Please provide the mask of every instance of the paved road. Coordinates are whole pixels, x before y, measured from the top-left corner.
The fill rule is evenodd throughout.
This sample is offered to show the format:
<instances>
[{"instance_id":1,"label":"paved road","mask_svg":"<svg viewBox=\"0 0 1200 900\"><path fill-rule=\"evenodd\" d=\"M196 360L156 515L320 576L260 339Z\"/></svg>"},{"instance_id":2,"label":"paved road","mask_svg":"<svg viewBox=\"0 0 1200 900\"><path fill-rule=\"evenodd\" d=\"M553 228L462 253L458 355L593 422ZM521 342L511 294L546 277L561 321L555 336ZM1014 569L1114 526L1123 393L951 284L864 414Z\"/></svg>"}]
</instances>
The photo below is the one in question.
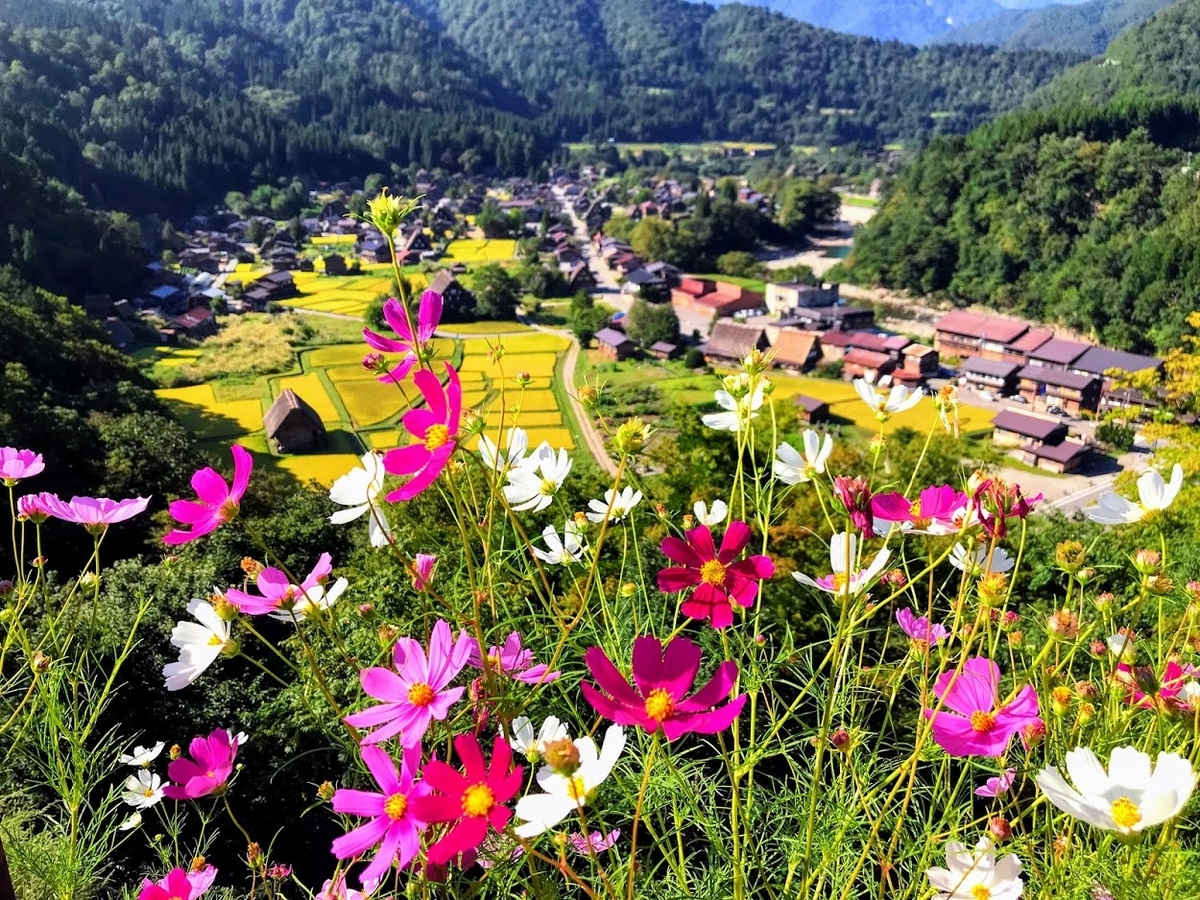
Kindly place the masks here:
<instances>
[{"instance_id":1,"label":"paved road","mask_svg":"<svg viewBox=\"0 0 1200 900\"><path fill-rule=\"evenodd\" d=\"M594 298L622 312L627 312L632 304L633 296L620 293L616 274L599 253L594 251L586 224L576 213L570 198L566 196L561 188L555 187L553 193L571 220L575 233L581 244L580 250L596 280L596 288L593 293Z\"/></svg>"},{"instance_id":2,"label":"paved road","mask_svg":"<svg viewBox=\"0 0 1200 900\"><path fill-rule=\"evenodd\" d=\"M1111 489L1115 476L1107 476L1080 490L1048 503L1050 507L1061 511L1068 516L1076 511L1093 505L1102 493Z\"/></svg>"}]
</instances>

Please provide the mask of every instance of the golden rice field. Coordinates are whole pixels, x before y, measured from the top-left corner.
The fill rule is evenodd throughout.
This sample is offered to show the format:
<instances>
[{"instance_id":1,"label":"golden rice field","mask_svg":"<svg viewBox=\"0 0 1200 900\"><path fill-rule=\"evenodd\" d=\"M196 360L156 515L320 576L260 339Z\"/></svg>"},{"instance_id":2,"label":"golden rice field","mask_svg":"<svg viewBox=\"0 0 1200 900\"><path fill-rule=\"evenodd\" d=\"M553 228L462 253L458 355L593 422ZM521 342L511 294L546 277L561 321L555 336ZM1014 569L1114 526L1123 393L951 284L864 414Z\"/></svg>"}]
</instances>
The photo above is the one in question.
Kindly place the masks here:
<instances>
[{"instance_id":1,"label":"golden rice field","mask_svg":"<svg viewBox=\"0 0 1200 900\"><path fill-rule=\"evenodd\" d=\"M290 389L309 404L325 423L336 423L341 419L341 415L327 391L317 372L309 372L301 375L287 376L273 380L272 393L276 397L285 390Z\"/></svg>"},{"instance_id":2,"label":"golden rice field","mask_svg":"<svg viewBox=\"0 0 1200 900\"><path fill-rule=\"evenodd\" d=\"M463 239L450 242L445 254L440 261L448 265L460 262L468 265L495 262L509 261L513 259L516 251L516 241L507 239Z\"/></svg>"},{"instance_id":3,"label":"golden rice field","mask_svg":"<svg viewBox=\"0 0 1200 900\"><path fill-rule=\"evenodd\" d=\"M232 437L257 430L262 428L263 407L260 399L227 400L223 401L218 400L210 383L186 387L160 390L157 395L166 402L174 415L192 432L202 438Z\"/></svg>"}]
</instances>

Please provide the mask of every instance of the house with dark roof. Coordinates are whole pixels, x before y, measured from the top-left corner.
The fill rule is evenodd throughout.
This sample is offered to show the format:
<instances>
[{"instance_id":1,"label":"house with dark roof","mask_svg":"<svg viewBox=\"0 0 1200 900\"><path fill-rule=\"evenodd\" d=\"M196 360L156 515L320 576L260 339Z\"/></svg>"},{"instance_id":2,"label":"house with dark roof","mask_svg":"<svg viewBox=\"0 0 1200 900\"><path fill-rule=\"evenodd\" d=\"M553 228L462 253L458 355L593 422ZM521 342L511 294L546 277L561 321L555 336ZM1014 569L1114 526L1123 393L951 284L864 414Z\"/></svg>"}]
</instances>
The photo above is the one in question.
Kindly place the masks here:
<instances>
[{"instance_id":1,"label":"house with dark roof","mask_svg":"<svg viewBox=\"0 0 1200 900\"><path fill-rule=\"evenodd\" d=\"M830 416L829 404L825 401L805 395L796 395L794 401L800 420L807 424L817 424L828 421Z\"/></svg>"},{"instance_id":2,"label":"house with dark roof","mask_svg":"<svg viewBox=\"0 0 1200 900\"><path fill-rule=\"evenodd\" d=\"M714 326L707 342L699 347L707 361L739 362L754 349L765 351L770 347L765 328L761 326L747 325L728 320L719 320Z\"/></svg>"},{"instance_id":3,"label":"house with dark roof","mask_svg":"<svg viewBox=\"0 0 1200 900\"><path fill-rule=\"evenodd\" d=\"M797 307L791 310L786 317L780 319L778 323L781 327L794 327L825 332L830 331L854 331L873 328L875 319L874 310L850 305L840 304L831 306L811 307Z\"/></svg>"},{"instance_id":4,"label":"house with dark roof","mask_svg":"<svg viewBox=\"0 0 1200 900\"><path fill-rule=\"evenodd\" d=\"M567 275L567 280L572 291L586 290L590 292L596 285L595 277L586 262L580 261L573 265L570 269Z\"/></svg>"},{"instance_id":5,"label":"house with dark roof","mask_svg":"<svg viewBox=\"0 0 1200 900\"><path fill-rule=\"evenodd\" d=\"M1051 471L1065 474L1077 471L1083 467L1090 457L1091 449L1089 445L1077 441L1063 440L1056 444L1030 444L1020 448L1019 455L1026 464Z\"/></svg>"},{"instance_id":6,"label":"house with dark roof","mask_svg":"<svg viewBox=\"0 0 1200 900\"><path fill-rule=\"evenodd\" d=\"M1051 338L1026 355L1028 366L1052 368L1066 371L1074 361L1081 357L1092 346L1084 343L1057 338Z\"/></svg>"},{"instance_id":7,"label":"house with dark roof","mask_svg":"<svg viewBox=\"0 0 1200 900\"><path fill-rule=\"evenodd\" d=\"M902 363L900 367L906 373L927 377L936 375L940 366L940 360L938 352L933 348L925 345L914 343L910 343L901 351Z\"/></svg>"},{"instance_id":8,"label":"house with dark roof","mask_svg":"<svg viewBox=\"0 0 1200 900\"><path fill-rule=\"evenodd\" d=\"M935 348L943 355L953 355L962 358L977 356L1001 362L1010 345L1029 330L1029 323L997 316L980 315L956 309L942 318L935 327Z\"/></svg>"},{"instance_id":9,"label":"house with dark roof","mask_svg":"<svg viewBox=\"0 0 1200 900\"><path fill-rule=\"evenodd\" d=\"M326 440L326 430L319 416L311 406L290 389L285 389L277 397L264 417L264 426L271 445L280 453L292 453L315 449L324 445Z\"/></svg>"},{"instance_id":10,"label":"house with dark roof","mask_svg":"<svg viewBox=\"0 0 1200 900\"><path fill-rule=\"evenodd\" d=\"M200 339L217 334L217 322L211 310L205 307L198 306L179 316L173 320L172 325L176 332L185 334L194 339Z\"/></svg>"},{"instance_id":11,"label":"house with dark roof","mask_svg":"<svg viewBox=\"0 0 1200 900\"><path fill-rule=\"evenodd\" d=\"M595 337L600 353L607 358L619 361L627 358L633 354L636 349L636 345L626 334L613 328L605 327L596 332Z\"/></svg>"},{"instance_id":12,"label":"house with dark roof","mask_svg":"<svg viewBox=\"0 0 1200 900\"><path fill-rule=\"evenodd\" d=\"M465 288L450 271L442 269L430 282L427 290L440 294L445 308L460 312L473 311L475 304L475 297L473 293Z\"/></svg>"},{"instance_id":13,"label":"house with dark roof","mask_svg":"<svg viewBox=\"0 0 1200 900\"><path fill-rule=\"evenodd\" d=\"M347 267L345 258L342 254L336 253L330 253L324 256L324 270L326 275L337 276L345 275L347 271Z\"/></svg>"},{"instance_id":14,"label":"house with dark roof","mask_svg":"<svg viewBox=\"0 0 1200 900\"><path fill-rule=\"evenodd\" d=\"M654 343L648 348L648 352L653 358L665 360L674 358L678 352L679 346L674 343L660 341Z\"/></svg>"},{"instance_id":15,"label":"house with dark roof","mask_svg":"<svg viewBox=\"0 0 1200 900\"><path fill-rule=\"evenodd\" d=\"M960 368L961 373L974 388L994 391L1006 396L1015 392L1018 384L1017 374L1021 367L1019 364L977 357L973 357L965 360Z\"/></svg>"},{"instance_id":16,"label":"house with dark roof","mask_svg":"<svg viewBox=\"0 0 1200 900\"><path fill-rule=\"evenodd\" d=\"M1100 347L1091 347L1071 363L1070 369L1076 373L1105 376L1114 371L1132 374L1150 369L1160 370L1163 362L1157 358Z\"/></svg>"},{"instance_id":17,"label":"house with dark roof","mask_svg":"<svg viewBox=\"0 0 1200 900\"><path fill-rule=\"evenodd\" d=\"M993 421L993 443L998 446L1013 447L1022 447L1028 444L1036 445L1061 443L1068 435L1068 425L1057 419L1036 416L1005 409L996 415Z\"/></svg>"},{"instance_id":18,"label":"house with dark roof","mask_svg":"<svg viewBox=\"0 0 1200 900\"><path fill-rule=\"evenodd\" d=\"M1078 416L1082 412L1097 412L1101 398L1102 380L1096 376L1080 374L1056 368L1028 365L1018 372L1020 394L1032 405L1057 406L1073 416Z\"/></svg>"}]
</instances>

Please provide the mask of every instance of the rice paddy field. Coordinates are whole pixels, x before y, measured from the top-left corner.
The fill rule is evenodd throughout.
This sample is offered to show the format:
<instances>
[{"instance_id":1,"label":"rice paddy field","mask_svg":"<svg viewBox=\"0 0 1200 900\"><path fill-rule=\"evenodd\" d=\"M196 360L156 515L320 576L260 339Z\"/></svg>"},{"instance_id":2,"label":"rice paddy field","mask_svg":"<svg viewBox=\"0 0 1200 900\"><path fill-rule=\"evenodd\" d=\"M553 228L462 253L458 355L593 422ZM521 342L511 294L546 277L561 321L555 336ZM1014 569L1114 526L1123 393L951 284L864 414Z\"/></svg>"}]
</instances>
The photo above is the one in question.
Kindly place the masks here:
<instances>
[{"instance_id":1,"label":"rice paddy field","mask_svg":"<svg viewBox=\"0 0 1200 900\"><path fill-rule=\"evenodd\" d=\"M161 388L156 393L214 456L225 455L230 444L237 443L254 452L258 464L266 463L290 472L302 481L314 480L326 486L351 469L365 449L389 449L409 440L399 421L413 402L422 402L409 382L403 391L394 384L381 383L360 364L367 347L357 342L298 348L292 371L252 378L220 378L187 387ZM533 442L548 441L555 447L575 448L574 422L566 420L553 384L570 341L558 336L536 332L513 323L476 323L464 333L477 333L481 336L435 339L439 360L461 359L460 374L465 409L476 409L491 429L521 424ZM316 411L327 428L327 445L318 452L276 456L269 448L262 417L280 392L290 388ZM160 347L138 352L138 359L150 373L161 366L186 365L203 355L203 349ZM489 358L490 351L500 341L505 352L497 362ZM525 386L517 383L518 373L529 378Z\"/></svg>"},{"instance_id":2,"label":"rice paddy field","mask_svg":"<svg viewBox=\"0 0 1200 900\"><path fill-rule=\"evenodd\" d=\"M509 261L514 259L516 248L516 240L494 239L462 239L451 242L447 247L446 253L439 261L450 265L461 262L467 265Z\"/></svg>"}]
</instances>

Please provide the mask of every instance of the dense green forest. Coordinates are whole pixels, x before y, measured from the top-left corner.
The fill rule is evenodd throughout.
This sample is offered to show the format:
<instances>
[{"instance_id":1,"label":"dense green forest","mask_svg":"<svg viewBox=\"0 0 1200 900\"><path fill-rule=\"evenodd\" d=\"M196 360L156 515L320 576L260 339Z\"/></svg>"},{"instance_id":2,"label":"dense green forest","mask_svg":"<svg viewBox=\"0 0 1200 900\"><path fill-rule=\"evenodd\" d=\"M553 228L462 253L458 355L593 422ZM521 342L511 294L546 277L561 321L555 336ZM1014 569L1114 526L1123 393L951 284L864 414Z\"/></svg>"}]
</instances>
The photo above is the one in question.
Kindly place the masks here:
<instances>
[{"instance_id":1,"label":"dense green forest","mask_svg":"<svg viewBox=\"0 0 1200 900\"><path fill-rule=\"evenodd\" d=\"M1101 54L1113 39L1124 30L1145 21L1175 0L1089 0L1076 5L1056 4L1037 9L1011 9L989 18L967 24L944 33L937 40L943 43L975 43L1013 49L1037 49L1080 52L1092 55Z\"/></svg>"},{"instance_id":2,"label":"dense green forest","mask_svg":"<svg viewBox=\"0 0 1200 900\"><path fill-rule=\"evenodd\" d=\"M923 293L939 292L964 305L977 302L1081 330L1116 348L1159 351L1178 344L1187 313L1200 307L1200 186L1184 150L1200 144L1200 98L1170 101L1130 100L1099 108L1077 107L1009 115L968 135L935 139L897 178L876 218L860 231L849 265L852 277Z\"/></svg>"},{"instance_id":3,"label":"dense green forest","mask_svg":"<svg viewBox=\"0 0 1200 900\"><path fill-rule=\"evenodd\" d=\"M730 138L788 143L920 142L936 132L960 132L1020 104L1078 56L958 47L917 48L827 32L768 11L734 5L718 9L677 0L314 0L76 0L0 1L0 148L35 162L45 172L75 187L95 206L174 212L249 186L295 175L331 180L414 166L529 173L553 154L558 141L588 139L688 140Z\"/></svg>"}]
</instances>

